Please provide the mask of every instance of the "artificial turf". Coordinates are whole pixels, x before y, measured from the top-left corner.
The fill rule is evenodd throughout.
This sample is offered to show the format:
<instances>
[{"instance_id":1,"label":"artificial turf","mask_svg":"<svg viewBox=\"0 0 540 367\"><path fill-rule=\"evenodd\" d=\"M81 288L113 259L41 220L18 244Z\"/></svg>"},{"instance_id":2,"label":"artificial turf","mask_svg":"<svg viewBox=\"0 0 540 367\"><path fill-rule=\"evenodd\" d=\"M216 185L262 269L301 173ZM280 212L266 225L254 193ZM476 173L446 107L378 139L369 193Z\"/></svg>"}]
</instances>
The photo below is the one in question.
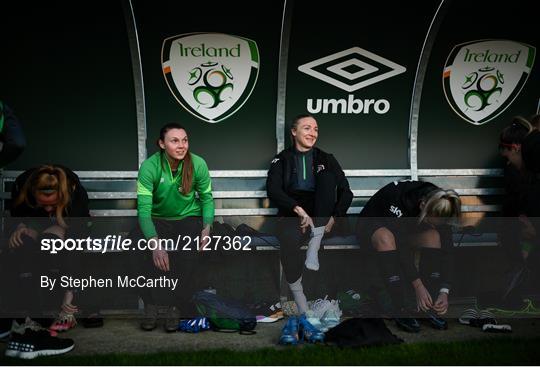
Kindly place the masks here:
<instances>
[{"instance_id":1,"label":"artificial turf","mask_svg":"<svg viewBox=\"0 0 540 367\"><path fill-rule=\"evenodd\" d=\"M26 365L30 364L43 365L537 365L540 361L540 338L527 339L508 337L504 338L438 343L420 343L358 348L343 348L324 346L285 347L277 349L264 349L249 351L215 350L201 351L165 352L149 354L120 354L85 356L76 356L68 355L37 358L33 360L24 360L0 357L0 365Z\"/></svg>"}]
</instances>

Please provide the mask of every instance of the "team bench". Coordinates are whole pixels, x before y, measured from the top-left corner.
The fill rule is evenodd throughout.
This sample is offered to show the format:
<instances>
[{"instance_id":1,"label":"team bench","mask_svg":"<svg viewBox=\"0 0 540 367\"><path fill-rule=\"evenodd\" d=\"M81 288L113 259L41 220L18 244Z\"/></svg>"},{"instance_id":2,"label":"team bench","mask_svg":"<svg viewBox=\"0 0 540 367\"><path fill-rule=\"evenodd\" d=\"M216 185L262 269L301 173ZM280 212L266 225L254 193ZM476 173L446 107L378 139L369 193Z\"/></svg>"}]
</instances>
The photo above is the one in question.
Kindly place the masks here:
<instances>
[{"instance_id":1,"label":"team bench","mask_svg":"<svg viewBox=\"0 0 540 367\"><path fill-rule=\"evenodd\" d=\"M483 218L497 216L501 209L501 199L504 192L501 179L502 171L496 169L474 170L432 170L418 170L419 179L433 182L441 187L455 189L462 198L465 223L478 230L460 231L454 234L455 246L497 246L497 236L493 233L483 233L481 227ZM244 223L264 233L271 233L272 229L268 227L267 219L276 215L277 209L272 207L265 190L266 171L211 171L216 209L216 220L235 226ZM88 192L92 217L136 217L136 171L76 171ZM347 213L351 218L349 222L353 225L354 217L360 213L364 204L379 188L392 181L411 178L409 169L395 169L393 170L344 170L354 195L353 202ZM22 171L4 171L0 178L0 197L3 213L10 198L10 189L13 182ZM327 249L352 249L360 247L352 233L343 236L324 239L323 246ZM271 250L279 248L279 243L274 236L260 238L254 238L252 242L258 250ZM119 232L128 232L129 228L120 228Z\"/></svg>"},{"instance_id":2,"label":"team bench","mask_svg":"<svg viewBox=\"0 0 540 367\"><path fill-rule=\"evenodd\" d=\"M455 189L462 198L465 221L470 227L455 232L454 237L454 245L468 258L463 263L463 274L470 274L476 270L476 264L470 262L471 254L480 251L489 251L499 245L497 235L491 229L485 230L483 224L485 218L500 215L502 194L502 170L418 170L419 179L433 182L441 187ZM263 233L273 233L270 218L276 217L277 211L271 204L265 191L266 171L211 171L216 211L216 220L234 227L244 223ZM107 233L127 236L136 220L136 171L76 171L88 193L90 200L91 215L97 223L112 220L115 233L101 231L103 237ZM355 217L361 212L363 206L376 191L389 182L411 178L410 170L397 170L344 170L354 195L353 202L347 213L350 228L354 228ZM281 284L283 280L276 251L279 247L279 241L273 235L251 237L251 246L263 260L254 266L250 276L272 283L268 288L276 289L276 284ZM331 250L328 255L342 256L342 251L356 250L366 248L366 244L359 244L355 236L350 232L338 237L325 238L322 243L324 250ZM22 171L4 171L0 177L0 201L2 211L6 216L9 203L11 184ZM129 294L126 301L111 308L112 312L132 310L137 301L135 295ZM259 266L271 266L274 275L265 278L256 273L264 270ZM474 294L474 289L466 289L469 282L464 275L462 295ZM228 257L228 263L238 264L243 261L241 257ZM351 258L362 258L361 252L355 252ZM97 256L95 260L101 264L102 258ZM129 221L121 220L125 217L132 217ZM112 227L108 224L107 231Z\"/></svg>"}]
</instances>

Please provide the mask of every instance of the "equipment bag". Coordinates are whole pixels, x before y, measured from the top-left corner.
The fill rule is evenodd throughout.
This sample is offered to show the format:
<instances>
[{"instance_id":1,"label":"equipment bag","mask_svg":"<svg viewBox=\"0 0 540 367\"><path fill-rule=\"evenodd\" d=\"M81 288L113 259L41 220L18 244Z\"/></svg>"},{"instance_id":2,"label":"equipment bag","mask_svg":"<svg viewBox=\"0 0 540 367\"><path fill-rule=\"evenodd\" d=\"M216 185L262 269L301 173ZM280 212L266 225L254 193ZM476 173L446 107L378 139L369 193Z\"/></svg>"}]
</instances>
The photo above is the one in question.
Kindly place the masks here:
<instances>
[{"instance_id":1,"label":"equipment bag","mask_svg":"<svg viewBox=\"0 0 540 367\"><path fill-rule=\"evenodd\" d=\"M257 324L255 316L240 302L233 300L225 299L209 292L203 291L198 291L193 297L193 301L199 313L203 316L209 318L212 329L216 331L229 332L238 332L241 334L249 335L257 333L254 330Z\"/></svg>"}]
</instances>

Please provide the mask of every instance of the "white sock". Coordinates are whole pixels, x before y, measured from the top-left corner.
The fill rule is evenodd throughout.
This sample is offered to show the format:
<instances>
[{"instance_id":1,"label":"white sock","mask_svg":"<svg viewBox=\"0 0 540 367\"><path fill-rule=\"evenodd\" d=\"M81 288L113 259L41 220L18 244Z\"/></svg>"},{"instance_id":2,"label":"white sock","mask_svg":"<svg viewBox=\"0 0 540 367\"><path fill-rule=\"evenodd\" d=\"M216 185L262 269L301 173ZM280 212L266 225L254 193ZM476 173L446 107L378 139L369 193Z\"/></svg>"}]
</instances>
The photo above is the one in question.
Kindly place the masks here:
<instances>
[{"instance_id":1,"label":"white sock","mask_svg":"<svg viewBox=\"0 0 540 367\"><path fill-rule=\"evenodd\" d=\"M303 291L302 282L301 284L302 278L301 276L298 280L293 283L289 283L289 287L293 295L294 300L298 308L298 310L300 314L304 314L308 309L307 300L305 295Z\"/></svg>"},{"instance_id":2,"label":"white sock","mask_svg":"<svg viewBox=\"0 0 540 367\"><path fill-rule=\"evenodd\" d=\"M305 265L308 269L316 271L319 269L318 253L320 246L324 234L325 226L319 227L312 227L312 236L309 242L307 251L306 256Z\"/></svg>"}]
</instances>

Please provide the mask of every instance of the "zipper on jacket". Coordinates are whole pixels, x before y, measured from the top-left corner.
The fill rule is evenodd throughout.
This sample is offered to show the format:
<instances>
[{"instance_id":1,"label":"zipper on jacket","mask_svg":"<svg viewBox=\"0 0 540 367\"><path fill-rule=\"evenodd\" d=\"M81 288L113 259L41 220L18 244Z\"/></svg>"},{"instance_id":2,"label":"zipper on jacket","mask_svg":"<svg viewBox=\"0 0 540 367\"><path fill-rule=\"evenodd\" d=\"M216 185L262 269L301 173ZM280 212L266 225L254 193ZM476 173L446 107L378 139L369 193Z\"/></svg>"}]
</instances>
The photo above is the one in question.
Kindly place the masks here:
<instances>
[{"instance_id":1,"label":"zipper on jacket","mask_svg":"<svg viewBox=\"0 0 540 367\"><path fill-rule=\"evenodd\" d=\"M306 179L306 166L305 155L302 155L303 161L303 178L305 182Z\"/></svg>"}]
</instances>

